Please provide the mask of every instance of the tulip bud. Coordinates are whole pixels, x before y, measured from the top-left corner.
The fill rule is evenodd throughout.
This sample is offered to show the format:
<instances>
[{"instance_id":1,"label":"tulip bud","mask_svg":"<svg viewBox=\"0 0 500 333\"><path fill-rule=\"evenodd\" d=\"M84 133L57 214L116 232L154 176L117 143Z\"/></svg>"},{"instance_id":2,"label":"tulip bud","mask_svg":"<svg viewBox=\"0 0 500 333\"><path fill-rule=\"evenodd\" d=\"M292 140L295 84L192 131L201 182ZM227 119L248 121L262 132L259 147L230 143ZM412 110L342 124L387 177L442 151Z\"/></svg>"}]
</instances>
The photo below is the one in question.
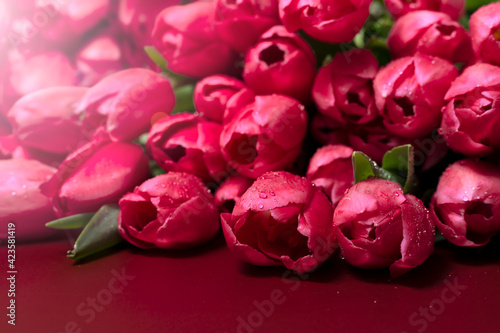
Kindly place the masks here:
<instances>
[{"instance_id":1,"label":"tulip bud","mask_svg":"<svg viewBox=\"0 0 500 333\"><path fill-rule=\"evenodd\" d=\"M319 70L314 82L312 93L313 98L320 112L330 117L340 124L352 124L359 125L368 123L379 117L375 104L373 88L373 80L378 70L378 65L377 60L370 51L357 49L346 52L339 52L330 63Z\"/></svg>"},{"instance_id":2,"label":"tulip bud","mask_svg":"<svg viewBox=\"0 0 500 333\"><path fill-rule=\"evenodd\" d=\"M441 108L445 104L444 97L453 80L458 76L458 72L454 65L443 59L418 53L412 57L406 57L394 60L380 70L376 76L374 82L375 100L378 109L383 118L383 122L388 131L395 135L412 139L424 136L431 133L439 124L441 117Z\"/></svg>"},{"instance_id":3,"label":"tulip bud","mask_svg":"<svg viewBox=\"0 0 500 333\"><path fill-rule=\"evenodd\" d=\"M222 128L220 124L207 120L198 115L184 113L166 117L155 123L150 130L146 146L149 154L164 170L190 173L198 177L207 182L214 181L218 182L224 178L227 172L226 163L222 156L219 141Z\"/></svg>"},{"instance_id":4,"label":"tulip bud","mask_svg":"<svg viewBox=\"0 0 500 333\"><path fill-rule=\"evenodd\" d=\"M104 204L115 203L124 195L147 178L149 174L148 159L139 146L133 144L118 142L110 142L106 135L98 137L75 151L64 160L52 178L41 186L42 192L53 199L54 208L59 217L80 213L95 212Z\"/></svg>"},{"instance_id":5,"label":"tulip bud","mask_svg":"<svg viewBox=\"0 0 500 333\"><path fill-rule=\"evenodd\" d=\"M171 172L166 174L157 176L144 182L131 193L126 194L119 202L120 210L118 218L118 229L123 238L132 244L143 249L154 248L176 249L193 247L204 243L213 238L219 229L219 214L209 189L202 183L200 179L190 174Z\"/></svg>"},{"instance_id":6,"label":"tulip bud","mask_svg":"<svg viewBox=\"0 0 500 333\"><path fill-rule=\"evenodd\" d=\"M0 196L2 199L0 202L0 219L2 222L2 229L0 233L0 240L7 240L7 223L15 223L16 240L20 240L40 239L49 236L55 232L45 227L45 223L57 218L52 209L50 198L42 194L39 188L40 184L46 181L52 177L57 170L37 161L21 159L9 159L7 160L0 160Z\"/></svg>"},{"instance_id":7,"label":"tulip bud","mask_svg":"<svg viewBox=\"0 0 500 333\"><path fill-rule=\"evenodd\" d=\"M252 184L254 180L241 175L235 175L227 178L218 188L215 193L215 203L219 210L226 212L232 212L235 204Z\"/></svg>"},{"instance_id":8,"label":"tulip bud","mask_svg":"<svg viewBox=\"0 0 500 333\"><path fill-rule=\"evenodd\" d=\"M449 241L459 246L475 247L487 244L494 235L500 231L500 171L498 167L484 162L468 159L456 162L447 168L440 178L437 189L432 199L430 207L432 219L443 236Z\"/></svg>"},{"instance_id":9,"label":"tulip bud","mask_svg":"<svg viewBox=\"0 0 500 333\"><path fill-rule=\"evenodd\" d=\"M80 112L85 112L84 126L89 132L102 125L114 141L131 141L148 131L154 121L169 114L173 109L175 102L175 96L169 80L150 70L139 68L132 68L117 72L108 76L92 87L88 91L83 97L79 107Z\"/></svg>"},{"instance_id":10,"label":"tulip bud","mask_svg":"<svg viewBox=\"0 0 500 333\"><path fill-rule=\"evenodd\" d=\"M38 149L46 152L62 154L71 152L87 139L83 135L81 130L76 108L83 95L87 92L88 88L72 87L53 87L40 90L26 95L17 101L8 113L8 117L13 129L15 135L24 146Z\"/></svg>"},{"instance_id":11,"label":"tulip bud","mask_svg":"<svg viewBox=\"0 0 500 333\"><path fill-rule=\"evenodd\" d=\"M445 97L448 103L443 109L443 114L440 131L451 149L469 156L484 156L492 154L495 149L500 149L500 138L498 134L500 130L500 67L482 63L478 63L465 69L463 73L453 82Z\"/></svg>"},{"instance_id":12,"label":"tulip bud","mask_svg":"<svg viewBox=\"0 0 500 333\"><path fill-rule=\"evenodd\" d=\"M335 238L331 222L332 213L332 207L325 194L304 178L282 171L265 173L255 181L236 203L232 213L221 213L221 219L224 235L229 249L242 260L255 265L270 266L276 266L283 265L289 269L296 270L299 274L314 270L330 257L336 249Z\"/></svg>"},{"instance_id":13,"label":"tulip bud","mask_svg":"<svg viewBox=\"0 0 500 333\"><path fill-rule=\"evenodd\" d=\"M195 87L193 97L195 107L197 111L207 118L217 122L222 123L226 106L230 98L236 93L246 87L242 82L235 78L223 75L212 75L200 80Z\"/></svg>"},{"instance_id":14,"label":"tulip bud","mask_svg":"<svg viewBox=\"0 0 500 333\"><path fill-rule=\"evenodd\" d=\"M354 181L353 176L352 159L353 149L347 146L341 145L327 145L317 150L315 154L311 157L307 171L307 179L316 186L322 188L335 206L342 197L347 189L351 187Z\"/></svg>"},{"instance_id":15,"label":"tulip bud","mask_svg":"<svg viewBox=\"0 0 500 333\"><path fill-rule=\"evenodd\" d=\"M152 34L153 44L167 61L170 70L177 73L193 77L202 77L214 74L228 73L234 70L234 63L236 59L236 54L230 47L220 40L214 29L215 11L215 3L211 1L198 1L185 5L168 7L158 14Z\"/></svg>"},{"instance_id":16,"label":"tulip bud","mask_svg":"<svg viewBox=\"0 0 500 333\"><path fill-rule=\"evenodd\" d=\"M301 151L302 141L305 136L307 127L307 116L304 106L292 98L281 95L267 95L265 96L256 96L253 102L242 106L239 112L224 126L220 139L223 156L230 165L244 176L256 178L265 172L290 167Z\"/></svg>"},{"instance_id":17,"label":"tulip bud","mask_svg":"<svg viewBox=\"0 0 500 333\"><path fill-rule=\"evenodd\" d=\"M124 59L119 45L113 36L109 35L102 35L93 39L81 48L75 58L77 68L81 76L80 85L85 86L91 86L97 83L106 76L120 70L124 67Z\"/></svg>"},{"instance_id":18,"label":"tulip bud","mask_svg":"<svg viewBox=\"0 0 500 333\"><path fill-rule=\"evenodd\" d=\"M396 19L410 12L421 10L428 10L445 13L455 20L457 20L463 15L465 8L465 0L417 0L413 1L405 0L384 0L387 9Z\"/></svg>"},{"instance_id":19,"label":"tulip bud","mask_svg":"<svg viewBox=\"0 0 500 333\"><path fill-rule=\"evenodd\" d=\"M370 179L358 183L349 189L336 207L333 220L342 254L346 261L357 267L372 269L390 266L391 275L396 277L423 263L433 251L435 234L434 227L427 210L421 200L409 194L404 195L403 190L398 183L380 179Z\"/></svg>"},{"instance_id":20,"label":"tulip bud","mask_svg":"<svg viewBox=\"0 0 500 333\"><path fill-rule=\"evenodd\" d=\"M297 31L301 29L307 34L312 37L323 42L332 43L337 43L350 42L361 29L369 15L369 6L372 0L322 0L310 2L306 2L299 0L281 0L279 4L279 11L281 20L286 28L290 31Z\"/></svg>"},{"instance_id":21,"label":"tulip bud","mask_svg":"<svg viewBox=\"0 0 500 333\"><path fill-rule=\"evenodd\" d=\"M394 57L411 56L418 52L443 58L452 62L470 62L474 57L470 37L463 27L457 22L453 20L446 14L437 12L420 10L409 13L397 20L390 33L387 42L390 50Z\"/></svg>"},{"instance_id":22,"label":"tulip bud","mask_svg":"<svg viewBox=\"0 0 500 333\"><path fill-rule=\"evenodd\" d=\"M482 7L472 14L469 23L473 49L479 59L496 65L500 65L500 2L495 2Z\"/></svg>"},{"instance_id":23,"label":"tulip bud","mask_svg":"<svg viewBox=\"0 0 500 333\"><path fill-rule=\"evenodd\" d=\"M240 53L245 53L257 40L262 33L273 26L280 24L278 12L278 1L258 0L241 0L237 1L227 0L216 0L216 14L215 28L219 38L236 51Z\"/></svg>"},{"instance_id":24,"label":"tulip bud","mask_svg":"<svg viewBox=\"0 0 500 333\"><path fill-rule=\"evenodd\" d=\"M289 32L282 26L275 26L264 33L260 38L258 43L249 49L245 57L245 63L243 71L243 78L248 87L257 94L271 94L275 93L290 96L306 104L311 101L311 89L316 72L315 68L316 62L314 54L311 48L299 35Z\"/></svg>"}]
</instances>

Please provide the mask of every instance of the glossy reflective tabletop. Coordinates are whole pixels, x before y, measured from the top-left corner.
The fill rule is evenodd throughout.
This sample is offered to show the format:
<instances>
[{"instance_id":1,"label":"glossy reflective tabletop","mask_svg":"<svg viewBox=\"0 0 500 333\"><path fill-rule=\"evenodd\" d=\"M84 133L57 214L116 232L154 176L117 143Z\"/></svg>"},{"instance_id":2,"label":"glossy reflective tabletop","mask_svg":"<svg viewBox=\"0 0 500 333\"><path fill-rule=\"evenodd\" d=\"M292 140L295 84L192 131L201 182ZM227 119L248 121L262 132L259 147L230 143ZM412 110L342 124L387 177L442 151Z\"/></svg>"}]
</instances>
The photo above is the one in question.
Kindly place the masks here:
<instances>
[{"instance_id":1,"label":"glossy reflective tabletop","mask_svg":"<svg viewBox=\"0 0 500 333\"><path fill-rule=\"evenodd\" d=\"M144 251L125 245L98 258L84 263L75 264L65 257L65 252L71 247L69 239L63 238L42 243L18 245L16 251L16 327L8 325L6 312L8 281L3 277L1 287L3 313L0 332L123 332L341 332L500 332L500 238L494 239L493 243L481 249L462 249L446 244L438 244L436 250L426 263L398 279L390 279L388 270L364 271L352 268L336 257L312 274L300 276L283 268L255 267L239 262L226 248L221 235L206 245L189 251ZM3 275L6 271L7 248L1 247Z\"/></svg>"}]
</instances>

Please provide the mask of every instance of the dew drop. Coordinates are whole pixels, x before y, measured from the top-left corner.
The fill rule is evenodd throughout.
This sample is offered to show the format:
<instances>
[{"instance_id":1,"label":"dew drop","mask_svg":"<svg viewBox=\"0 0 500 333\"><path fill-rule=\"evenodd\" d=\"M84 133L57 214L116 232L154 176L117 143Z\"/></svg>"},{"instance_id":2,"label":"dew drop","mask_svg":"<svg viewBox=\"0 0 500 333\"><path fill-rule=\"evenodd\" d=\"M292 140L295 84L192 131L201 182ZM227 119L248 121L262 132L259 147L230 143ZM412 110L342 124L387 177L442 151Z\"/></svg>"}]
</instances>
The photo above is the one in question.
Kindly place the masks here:
<instances>
[{"instance_id":1,"label":"dew drop","mask_svg":"<svg viewBox=\"0 0 500 333\"><path fill-rule=\"evenodd\" d=\"M275 194L272 190L269 194L272 196L275 196Z\"/></svg>"},{"instance_id":2,"label":"dew drop","mask_svg":"<svg viewBox=\"0 0 500 333\"><path fill-rule=\"evenodd\" d=\"M468 201L468 199L465 195L462 199L464 201Z\"/></svg>"},{"instance_id":3,"label":"dew drop","mask_svg":"<svg viewBox=\"0 0 500 333\"><path fill-rule=\"evenodd\" d=\"M267 198L267 194L263 192L262 191L259 195L260 198L265 199Z\"/></svg>"},{"instance_id":4,"label":"dew drop","mask_svg":"<svg viewBox=\"0 0 500 333\"><path fill-rule=\"evenodd\" d=\"M17 193L14 191L12 191L11 194L13 196L15 196Z\"/></svg>"},{"instance_id":5,"label":"dew drop","mask_svg":"<svg viewBox=\"0 0 500 333\"><path fill-rule=\"evenodd\" d=\"M398 192L394 192L394 196L398 197L400 194Z\"/></svg>"},{"instance_id":6,"label":"dew drop","mask_svg":"<svg viewBox=\"0 0 500 333\"><path fill-rule=\"evenodd\" d=\"M260 204L258 205L259 209L263 209L264 205L263 207L263 204Z\"/></svg>"}]
</instances>

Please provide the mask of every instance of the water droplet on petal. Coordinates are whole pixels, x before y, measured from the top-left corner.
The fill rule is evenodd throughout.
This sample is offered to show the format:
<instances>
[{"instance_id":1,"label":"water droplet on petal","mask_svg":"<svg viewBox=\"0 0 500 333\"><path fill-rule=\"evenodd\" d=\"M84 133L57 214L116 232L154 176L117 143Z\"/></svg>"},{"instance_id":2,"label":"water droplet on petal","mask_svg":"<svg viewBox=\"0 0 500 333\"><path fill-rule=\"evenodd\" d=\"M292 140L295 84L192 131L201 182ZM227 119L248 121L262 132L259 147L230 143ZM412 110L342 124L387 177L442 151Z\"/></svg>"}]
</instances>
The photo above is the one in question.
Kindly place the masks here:
<instances>
[{"instance_id":1,"label":"water droplet on petal","mask_svg":"<svg viewBox=\"0 0 500 333\"><path fill-rule=\"evenodd\" d=\"M15 190L14 192L13 190L11 193L12 196L15 196L16 194Z\"/></svg>"},{"instance_id":2,"label":"water droplet on petal","mask_svg":"<svg viewBox=\"0 0 500 333\"><path fill-rule=\"evenodd\" d=\"M272 190L269 194L272 196L275 196L275 194Z\"/></svg>"},{"instance_id":3,"label":"water droplet on petal","mask_svg":"<svg viewBox=\"0 0 500 333\"><path fill-rule=\"evenodd\" d=\"M258 205L259 209L263 209L264 205L263 207L263 204L260 204Z\"/></svg>"},{"instance_id":4,"label":"water droplet on petal","mask_svg":"<svg viewBox=\"0 0 500 333\"><path fill-rule=\"evenodd\" d=\"M465 196L461 199L464 201L468 201L468 197Z\"/></svg>"},{"instance_id":5,"label":"water droplet on petal","mask_svg":"<svg viewBox=\"0 0 500 333\"><path fill-rule=\"evenodd\" d=\"M394 192L394 196L398 197L400 195L399 192Z\"/></svg>"},{"instance_id":6,"label":"water droplet on petal","mask_svg":"<svg viewBox=\"0 0 500 333\"><path fill-rule=\"evenodd\" d=\"M260 198L265 199L267 198L267 194L263 192L262 191L259 195Z\"/></svg>"}]
</instances>

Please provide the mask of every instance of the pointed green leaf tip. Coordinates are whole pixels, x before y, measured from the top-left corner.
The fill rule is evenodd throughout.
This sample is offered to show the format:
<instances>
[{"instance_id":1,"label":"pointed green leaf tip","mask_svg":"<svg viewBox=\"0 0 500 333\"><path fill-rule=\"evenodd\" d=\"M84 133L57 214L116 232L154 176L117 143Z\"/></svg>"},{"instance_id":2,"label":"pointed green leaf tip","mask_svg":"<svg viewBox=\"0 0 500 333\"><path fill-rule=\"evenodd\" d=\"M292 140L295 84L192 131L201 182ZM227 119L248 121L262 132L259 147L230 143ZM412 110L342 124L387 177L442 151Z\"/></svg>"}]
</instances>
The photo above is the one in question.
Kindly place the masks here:
<instances>
[{"instance_id":1,"label":"pointed green leaf tip","mask_svg":"<svg viewBox=\"0 0 500 333\"><path fill-rule=\"evenodd\" d=\"M76 229L85 227L94 215L96 213L86 213L82 214L78 214L54 220L45 224L46 227L57 229Z\"/></svg>"},{"instance_id":2,"label":"pointed green leaf tip","mask_svg":"<svg viewBox=\"0 0 500 333\"><path fill-rule=\"evenodd\" d=\"M411 144L406 145L398 146L389 151L384 155L382 163L382 168L386 170L392 174L397 178L397 182L403 187L405 193L411 192L415 183L414 164L414 150Z\"/></svg>"},{"instance_id":3,"label":"pointed green leaf tip","mask_svg":"<svg viewBox=\"0 0 500 333\"><path fill-rule=\"evenodd\" d=\"M157 65L159 66L163 73L164 72L168 72L167 66L167 62L154 46L145 46L144 49L147 54L152 61Z\"/></svg>"},{"instance_id":4,"label":"pointed green leaf tip","mask_svg":"<svg viewBox=\"0 0 500 333\"><path fill-rule=\"evenodd\" d=\"M407 145L399 146L389 151L383 156L382 167L378 166L376 162L363 153L358 151L353 152L352 159L353 165L354 179L356 183L371 178L381 178L399 183L403 188L405 193L410 193L415 182L414 169L413 147L409 144Z\"/></svg>"},{"instance_id":5,"label":"pointed green leaf tip","mask_svg":"<svg viewBox=\"0 0 500 333\"><path fill-rule=\"evenodd\" d=\"M120 211L118 205L114 204L115 205L103 205L86 226L76 241L73 250L68 251L68 258L78 260L112 247L123 241L123 239L118 231L117 218Z\"/></svg>"},{"instance_id":6,"label":"pointed green leaf tip","mask_svg":"<svg viewBox=\"0 0 500 333\"><path fill-rule=\"evenodd\" d=\"M358 151L354 151L352 157L353 168L354 174L354 179L356 183L360 182L367 179L375 178L375 174L373 170L373 165L376 163L363 153Z\"/></svg>"}]
</instances>

